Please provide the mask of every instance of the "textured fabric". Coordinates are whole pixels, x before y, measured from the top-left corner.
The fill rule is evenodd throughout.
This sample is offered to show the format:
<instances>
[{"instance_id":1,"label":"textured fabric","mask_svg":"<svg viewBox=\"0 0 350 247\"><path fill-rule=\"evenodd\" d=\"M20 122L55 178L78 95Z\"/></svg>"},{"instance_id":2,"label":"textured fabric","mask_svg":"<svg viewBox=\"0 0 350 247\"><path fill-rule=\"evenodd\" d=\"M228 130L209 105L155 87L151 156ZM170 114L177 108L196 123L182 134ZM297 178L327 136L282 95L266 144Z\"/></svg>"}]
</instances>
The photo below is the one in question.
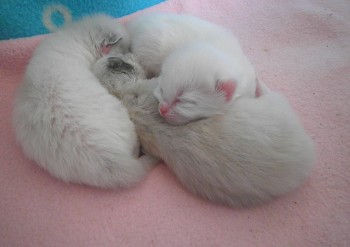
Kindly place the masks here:
<instances>
[{"instance_id":1,"label":"textured fabric","mask_svg":"<svg viewBox=\"0 0 350 247\"><path fill-rule=\"evenodd\" d=\"M64 25L85 15L103 12L115 17L120 17L148 7L163 1L165 0L97 0L93 1L65 0L58 0L54 1L50 0L3 0L0 5L0 40L4 40L12 38L26 37L51 32Z\"/></svg>"},{"instance_id":2,"label":"textured fabric","mask_svg":"<svg viewBox=\"0 0 350 247\"><path fill-rule=\"evenodd\" d=\"M19 84L26 64L40 37L0 42L0 212L0 246L176 246L303 247L350 247L350 53L350 2L346 0L328 1L317 0L291 1L269 0L214 0L170 0L144 11L169 11L190 13L230 28L239 38L248 56L255 65L259 76L273 89L286 95L316 144L317 152L317 162L309 180L296 192L254 209L238 210L216 205L197 198L186 191L164 165L157 166L135 189L108 191L68 184L56 180L25 157L15 141L11 123L12 102L16 88Z\"/></svg>"}]
</instances>

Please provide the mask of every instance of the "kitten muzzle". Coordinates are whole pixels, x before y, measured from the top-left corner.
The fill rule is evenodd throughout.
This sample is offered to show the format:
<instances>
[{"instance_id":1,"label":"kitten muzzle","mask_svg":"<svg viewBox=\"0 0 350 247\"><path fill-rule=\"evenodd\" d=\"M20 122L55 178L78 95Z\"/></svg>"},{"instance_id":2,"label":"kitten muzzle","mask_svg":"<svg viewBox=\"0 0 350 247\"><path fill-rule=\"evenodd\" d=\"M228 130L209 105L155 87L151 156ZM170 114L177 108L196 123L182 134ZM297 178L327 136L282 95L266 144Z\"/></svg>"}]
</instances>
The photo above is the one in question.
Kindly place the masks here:
<instances>
[{"instance_id":1,"label":"kitten muzzle","mask_svg":"<svg viewBox=\"0 0 350 247\"><path fill-rule=\"evenodd\" d=\"M159 105L159 111L161 116L165 117L169 111L170 107L169 104L165 103L163 103Z\"/></svg>"}]
</instances>

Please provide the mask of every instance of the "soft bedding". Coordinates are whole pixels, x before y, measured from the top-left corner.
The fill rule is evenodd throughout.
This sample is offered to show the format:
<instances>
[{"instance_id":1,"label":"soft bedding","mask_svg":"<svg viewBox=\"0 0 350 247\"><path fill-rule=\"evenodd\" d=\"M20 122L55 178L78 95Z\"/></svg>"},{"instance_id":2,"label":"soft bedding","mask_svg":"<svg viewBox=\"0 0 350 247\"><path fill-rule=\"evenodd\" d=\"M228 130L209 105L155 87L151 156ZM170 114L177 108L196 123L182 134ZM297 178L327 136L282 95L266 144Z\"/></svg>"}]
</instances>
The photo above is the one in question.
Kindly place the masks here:
<instances>
[{"instance_id":1,"label":"soft bedding","mask_svg":"<svg viewBox=\"0 0 350 247\"><path fill-rule=\"evenodd\" d=\"M126 21L134 15L146 12L162 11L192 14L230 28L240 40L246 53L256 67L258 75L269 87L286 95L315 143L317 151L317 160L310 179L298 191L256 208L239 210L216 205L197 198L186 191L164 165L160 165L151 171L144 181L133 189L109 191L69 184L58 181L25 157L15 140L11 122L14 95L32 52L42 37L37 35L48 31L28 33L17 36L3 35L11 32L9 25L1 25L1 38L5 39L36 35L32 37L0 41L0 217L0 246L202 246L279 247L284 246L297 247L350 246L350 22L350 2L346 0L329 1L315 0L292 1L262 0L245 1L241 0L169 0L124 17L120 21ZM144 8L143 6L121 14L111 13L116 17ZM147 6L160 2L152 1Z\"/></svg>"}]
</instances>

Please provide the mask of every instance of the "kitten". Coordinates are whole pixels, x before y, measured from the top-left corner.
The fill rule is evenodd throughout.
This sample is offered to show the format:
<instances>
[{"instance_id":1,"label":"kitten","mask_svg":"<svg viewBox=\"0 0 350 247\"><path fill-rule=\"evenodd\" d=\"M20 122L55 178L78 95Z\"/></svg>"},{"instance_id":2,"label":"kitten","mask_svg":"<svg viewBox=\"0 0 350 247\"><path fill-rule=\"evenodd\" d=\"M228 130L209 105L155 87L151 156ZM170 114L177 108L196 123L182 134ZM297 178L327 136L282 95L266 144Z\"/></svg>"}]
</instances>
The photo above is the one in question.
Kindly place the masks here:
<instances>
[{"instance_id":1,"label":"kitten","mask_svg":"<svg viewBox=\"0 0 350 247\"><path fill-rule=\"evenodd\" d=\"M159 84L154 93L159 102L159 112L169 124L185 124L191 121L202 118L225 113L231 106L230 102L236 89L235 78L239 77L234 69L235 65L232 61L232 59L222 52L205 43L201 43L197 42L195 45L191 45L178 49L169 55L165 60L158 80Z\"/></svg>"},{"instance_id":2,"label":"kitten","mask_svg":"<svg viewBox=\"0 0 350 247\"><path fill-rule=\"evenodd\" d=\"M144 151L163 160L170 168L185 187L193 193L209 200L236 207L247 207L257 205L294 190L300 185L309 174L314 160L314 153L312 140L308 137L298 119L283 96L272 92L263 95L258 98L238 98L225 115L218 115L201 120L191 122L186 125L180 126L168 125L158 112L157 107L158 103L152 92L158 81L154 81L136 84L135 88L123 93L122 101L126 105L131 119L134 123Z\"/></svg>"},{"instance_id":3,"label":"kitten","mask_svg":"<svg viewBox=\"0 0 350 247\"><path fill-rule=\"evenodd\" d=\"M93 17L89 17L49 36L41 42L35 51L27 67L24 78L15 100L13 122L17 138L26 154L54 176L65 181L84 184L99 187L121 187L133 185L142 179L156 160L148 156L138 158L139 150L139 143L133 123L129 119L127 111L120 101L111 95L101 85L90 69L91 65L105 54L114 53L127 53L130 47L130 39L124 27L119 24L116 19L101 14Z\"/></svg>"},{"instance_id":4,"label":"kitten","mask_svg":"<svg viewBox=\"0 0 350 247\"><path fill-rule=\"evenodd\" d=\"M109 92L113 92L114 94L118 94L123 88L127 87L131 84L137 83L141 79L146 79L145 72L137 61L132 53L123 54L119 53L111 52L107 55L102 57L95 62L91 67L91 71L95 74L99 81Z\"/></svg>"},{"instance_id":5,"label":"kitten","mask_svg":"<svg viewBox=\"0 0 350 247\"><path fill-rule=\"evenodd\" d=\"M257 205L294 190L302 183L309 174L314 160L314 152L312 140L308 137L298 119L283 96L272 92L262 83L260 87L260 97L256 98L239 97L225 115L218 115L179 126L170 125L159 115L157 107L158 102L152 93L154 89L158 84L157 78L149 80L142 80L127 87L119 87L117 94L122 100L128 110L131 119L134 123L143 148L143 151L164 160L184 186L191 192L209 200L236 207L247 207ZM115 67L109 66L105 64L103 71L104 79L110 77L109 82L115 78ZM112 88L111 93L115 93Z\"/></svg>"},{"instance_id":6,"label":"kitten","mask_svg":"<svg viewBox=\"0 0 350 247\"><path fill-rule=\"evenodd\" d=\"M162 116L171 124L183 124L204 117L220 114L225 111L231 101L244 95L253 97L256 89L256 77L254 68L245 55L238 41L229 30L193 16L172 14L157 14L142 16L130 21L127 28L132 38L132 51L138 60L148 73L154 76L159 76L159 87L155 89L155 94L160 103L159 110ZM193 95L195 90L199 91Z\"/></svg>"}]
</instances>

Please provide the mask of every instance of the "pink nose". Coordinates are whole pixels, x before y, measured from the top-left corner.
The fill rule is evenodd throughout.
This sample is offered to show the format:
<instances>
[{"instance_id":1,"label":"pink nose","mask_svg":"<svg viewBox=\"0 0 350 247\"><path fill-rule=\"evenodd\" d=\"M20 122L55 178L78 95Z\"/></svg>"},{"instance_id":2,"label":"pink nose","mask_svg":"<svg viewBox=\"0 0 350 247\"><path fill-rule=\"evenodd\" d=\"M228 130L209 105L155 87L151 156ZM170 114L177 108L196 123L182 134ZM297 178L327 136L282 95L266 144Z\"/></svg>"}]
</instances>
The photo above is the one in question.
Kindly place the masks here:
<instances>
[{"instance_id":1,"label":"pink nose","mask_svg":"<svg viewBox=\"0 0 350 247\"><path fill-rule=\"evenodd\" d=\"M163 103L159 105L159 111L161 116L165 116L169 110L169 105L167 103Z\"/></svg>"}]
</instances>

